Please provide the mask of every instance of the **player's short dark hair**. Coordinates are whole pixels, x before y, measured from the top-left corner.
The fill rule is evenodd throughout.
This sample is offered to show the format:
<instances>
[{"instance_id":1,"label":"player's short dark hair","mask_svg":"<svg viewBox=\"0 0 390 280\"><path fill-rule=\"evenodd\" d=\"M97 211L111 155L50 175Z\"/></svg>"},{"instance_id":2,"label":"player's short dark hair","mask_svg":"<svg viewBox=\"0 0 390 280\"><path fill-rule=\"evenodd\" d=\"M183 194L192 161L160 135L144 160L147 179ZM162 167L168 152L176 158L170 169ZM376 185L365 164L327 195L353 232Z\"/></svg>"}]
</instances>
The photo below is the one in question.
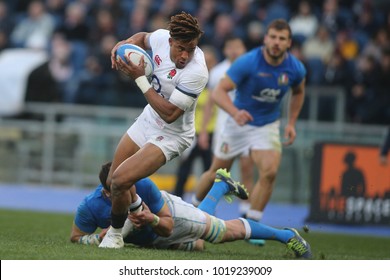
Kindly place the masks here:
<instances>
[{"instance_id":1,"label":"player's short dark hair","mask_svg":"<svg viewBox=\"0 0 390 280\"><path fill-rule=\"evenodd\" d=\"M239 40L243 42L242 38L238 36L234 35L229 35L224 39L223 43L222 48L225 48L228 43L234 41Z\"/></svg>"},{"instance_id":2,"label":"player's short dark hair","mask_svg":"<svg viewBox=\"0 0 390 280\"><path fill-rule=\"evenodd\" d=\"M275 29L279 31L284 30L288 30L289 36L290 39L292 37L292 33L291 28L289 24L286 20L282 19L275 19L277 20L273 20L268 26L267 29L267 33L268 33L270 29Z\"/></svg>"},{"instance_id":3,"label":"player's short dark hair","mask_svg":"<svg viewBox=\"0 0 390 280\"><path fill-rule=\"evenodd\" d=\"M107 180L111 165L112 165L112 162L108 162L104 164L101 167L99 174L99 179L101 183L105 190L108 190L106 191L110 192L110 188L107 184Z\"/></svg>"},{"instance_id":4,"label":"player's short dark hair","mask_svg":"<svg viewBox=\"0 0 390 280\"><path fill-rule=\"evenodd\" d=\"M170 21L168 25L168 30L170 31L170 35L173 39L186 42L190 42L196 39L200 39L200 38L204 32L201 30L197 19L191 15L183 11L181 13L171 16Z\"/></svg>"}]
</instances>

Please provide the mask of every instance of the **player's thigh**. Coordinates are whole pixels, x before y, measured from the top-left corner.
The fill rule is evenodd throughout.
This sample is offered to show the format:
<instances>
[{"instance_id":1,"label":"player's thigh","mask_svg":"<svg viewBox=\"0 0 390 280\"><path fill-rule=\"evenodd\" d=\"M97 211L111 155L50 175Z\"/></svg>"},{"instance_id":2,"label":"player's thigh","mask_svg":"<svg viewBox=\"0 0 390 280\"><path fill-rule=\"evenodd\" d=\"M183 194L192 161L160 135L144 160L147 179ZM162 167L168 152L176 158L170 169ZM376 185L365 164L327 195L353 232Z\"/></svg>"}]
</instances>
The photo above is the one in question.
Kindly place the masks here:
<instances>
[{"instance_id":1,"label":"player's thigh","mask_svg":"<svg viewBox=\"0 0 390 280\"><path fill-rule=\"evenodd\" d=\"M139 149L138 145L131 139L127 133L125 133L120 140L118 145L117 146L112 163L112 164L108 178L109 182L111 180L112 174L117 168L120 164L137 152Z\"/></svg>"},{"instance_id":2,"label":"player's thigh","mask_svg":"<svg viewBox=\"0 0 390 280\"><path fill-rule=\"evenodd\" d=\"M223 159L216 156L213 156L212 162L209 170L215 172L219 169L222 168L226 168L224 169L230 170L231 167L234 161L234 158L228 159Z\"/></svg>"},{"instance_id":3,"label":"player's thigh","mask_svg":"<svg viewBox=\"0 0 390 280\"><path fill-rule=\"evenodd\" d=\"M260 176L267 174L275 174L277 171L279 167L281 159L281 155L280 151L276 150L251 150L251 157L257 168L259 173L260 173Z\"/></svg>"},{"instance_id":4,"label":"player's thigh","mask_svg":"<svg viewBox=\"0 0 390 280\"><path fill-rule=\"evenodd\" d=\"M249 155L247 156L241 156L239 160L240 162L240 170L242 174L247 174L245 175L253 176L253 171L254 163L251 157Z\"/></svg>"},{"instance_id":5,"label":"player's thigh","mask_svg":"<svg viewBox=\"0 0 390 280\"><path fill-rule=\"evenodd\" d=\"M160 148L148 142L147 144L130 157L124 160L116 169L113 176L124 182L134 182L140 179L151 175L163 165L165 164L165 156Z\"/></svg>"}]
</instances>

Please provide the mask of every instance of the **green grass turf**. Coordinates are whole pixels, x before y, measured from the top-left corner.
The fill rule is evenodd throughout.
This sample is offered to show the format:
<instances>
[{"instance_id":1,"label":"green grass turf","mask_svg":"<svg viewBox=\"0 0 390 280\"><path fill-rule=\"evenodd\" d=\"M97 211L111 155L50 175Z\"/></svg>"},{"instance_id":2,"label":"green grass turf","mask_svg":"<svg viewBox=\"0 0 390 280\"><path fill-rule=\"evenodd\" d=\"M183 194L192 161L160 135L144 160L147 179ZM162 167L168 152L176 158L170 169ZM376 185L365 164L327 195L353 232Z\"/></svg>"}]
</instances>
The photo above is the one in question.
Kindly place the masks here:
<instances>
[{"instance_id":1,"label":"green grass turf","mask_svg":"<svg viewBox=\"0 0 390 280\"><path fill-rule=\"evenodd\" d=\"M68 214L60 214L6 210L0 209L0 223L1 227L0 240L0 259L5 260L94 260L107 259L118 260L127 259L150 260L230 260L234 259L243 260L268 260L288 260L294 257L287 251L284 245L278 242L268 241L264 247L257 247L249 244L244 241L239 241L222 244L206 244L206 250L201 252L188 252L137 248L131 245L119 250L102 249L92 246L86 246L70 243L69 238L73 216ZM322 233L316 232L304 233L300 230L301 234L311 245L314 259L343 260L365 260L390 259L390 238L385 238Z\"/></svg>"}]
</instances>

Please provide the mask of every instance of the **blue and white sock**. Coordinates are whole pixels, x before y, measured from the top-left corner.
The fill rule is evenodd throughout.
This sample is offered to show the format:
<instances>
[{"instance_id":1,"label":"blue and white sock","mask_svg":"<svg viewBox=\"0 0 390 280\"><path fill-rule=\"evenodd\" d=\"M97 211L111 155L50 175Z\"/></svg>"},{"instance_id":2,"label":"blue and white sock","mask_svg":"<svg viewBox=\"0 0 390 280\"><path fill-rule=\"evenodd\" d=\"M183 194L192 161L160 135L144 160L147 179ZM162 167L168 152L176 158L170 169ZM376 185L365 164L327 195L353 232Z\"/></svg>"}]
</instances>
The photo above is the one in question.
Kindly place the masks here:
<instances>
[{"instance_id":1,"label":"blue and white sock","mask_svg":"<svg viewBox=\"0 0 390 280\"><path fill-rule=\"evenodd\" d=\"M283 229L279 229L268 226L261 223L253 220L240 218L240 219L244 224L246 231L246 239L256 239L273 240L277 240L283 243L287 243L288 240L294 236L294 234L291 230Z\"/></svg>"},{"instance_id":2,"label":"blue and white sock","mask_svg":"<svg viewBox=\"0 0 390 280\"><path fill-rule=\"evenodd\" d=\"M223 181L217 181L219 182L214 182L213 186L199 205L198 208L207 213L213 216L217 205L220 200L227 192L229 190L227 184Z\"/></svg>"}]
</instances>

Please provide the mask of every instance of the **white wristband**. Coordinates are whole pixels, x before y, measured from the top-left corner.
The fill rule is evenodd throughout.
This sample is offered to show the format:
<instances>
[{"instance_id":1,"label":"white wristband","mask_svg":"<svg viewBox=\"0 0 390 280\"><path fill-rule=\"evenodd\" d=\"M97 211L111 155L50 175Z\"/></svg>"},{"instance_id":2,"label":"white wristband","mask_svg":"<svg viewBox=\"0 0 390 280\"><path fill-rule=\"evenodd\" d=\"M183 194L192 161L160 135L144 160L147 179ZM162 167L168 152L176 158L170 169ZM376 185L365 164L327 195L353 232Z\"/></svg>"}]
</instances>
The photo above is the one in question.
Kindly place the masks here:
<instances>
[{"instance_id":1,"label":"white wristband","mask_svg":"<svg viewBox=\"0 0 390 280\"><path fill-rule=\"evenodd\" d=\"M152 222L151 221L150 226L154 228L155 227L159 224L160 220L159 216L158 216L154 214L154 218Z\"/></svg>"},{"instance_id":2,"label":"white wristband","mask_svg":"<svg viewBox=\"0 0 390 280\"><path fill-rule=\"evenodd\" d=\"M141 76L136 79L135 80L135 81L137 85L143 93L144 94L152 87L148 80L146 76L144 75L145 76Z\"/></svg>"},{"instance_id":3,"label":"white wristband","mask_svg":"<svg viewBox=\"0 0 390 280\"><path fill-rule=\"evenodd\" d=\"M100 243L100 239L99 234L90 234L92 235L87 235L81 236L79 240L79 244L90 245L99 245Z\"/></svg>"}]
</instances>

